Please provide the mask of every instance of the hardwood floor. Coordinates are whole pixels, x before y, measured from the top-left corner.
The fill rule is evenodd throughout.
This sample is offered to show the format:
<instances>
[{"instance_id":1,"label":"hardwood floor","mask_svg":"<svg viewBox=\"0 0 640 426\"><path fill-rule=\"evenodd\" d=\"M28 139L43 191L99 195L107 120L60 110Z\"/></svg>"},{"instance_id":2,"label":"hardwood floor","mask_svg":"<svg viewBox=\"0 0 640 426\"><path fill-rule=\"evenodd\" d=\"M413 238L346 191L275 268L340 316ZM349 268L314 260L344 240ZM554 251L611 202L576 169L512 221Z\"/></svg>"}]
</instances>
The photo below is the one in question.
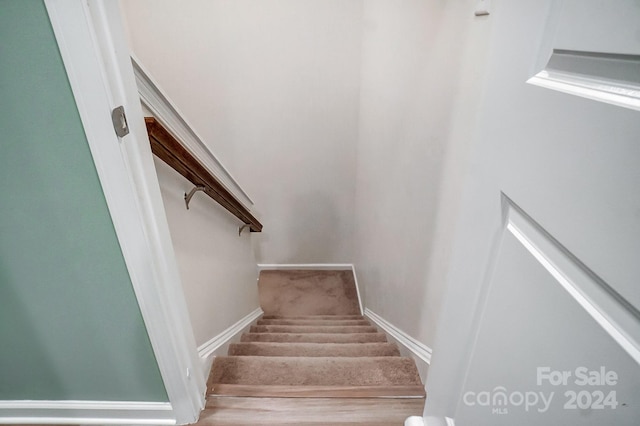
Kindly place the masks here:
<instances>
[{"instance_id":1,"label":"hardwood floor","mask_svg":"<svg viewBox=\"0 0 640 426\"><path fill-rule=\"evenodd\" d=\"M406 417L422 415L424 399L364 398L264 398L211 396L208 400L206 408L202 413L197 426L230 426L269 425L348 426L402 426Z\"/></svg>"}]
</instances>

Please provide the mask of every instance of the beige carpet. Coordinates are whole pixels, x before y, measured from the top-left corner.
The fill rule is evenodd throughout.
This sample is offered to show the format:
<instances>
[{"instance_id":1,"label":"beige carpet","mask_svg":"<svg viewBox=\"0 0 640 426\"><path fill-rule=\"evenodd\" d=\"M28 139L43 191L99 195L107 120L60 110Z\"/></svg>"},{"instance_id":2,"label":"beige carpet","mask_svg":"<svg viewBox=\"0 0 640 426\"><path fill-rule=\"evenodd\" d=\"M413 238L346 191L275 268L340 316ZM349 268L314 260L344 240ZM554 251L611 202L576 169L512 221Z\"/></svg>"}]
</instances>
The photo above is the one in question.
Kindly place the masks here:
<instances>
[{"instance_id":1,"label":"beige carpet","mask_svg":"<svg viewBox=\"0 0 640 426\"><path fill-rule=\"evenodd\" d=\"M209 381L209 392L214 395L272 397L292 396L297 397L390 397L398 396L423 398L424 392L415 363L412 359L401 357L396 345L388 342L385 334L381 333L362 316L339 320L323 317L309 316L296 318L272 316L268 319L257 320L259 325L250 326L250 332L243 335L240 342L231 344L227 356L215 358ZM270 325L275 322L288 325Z\"/></svg>"},{"instance_id":2,"label":"beige carpet","mask_svg":"<svg viewBox=\"0 0 640 426\"><path fill-rule=\"evenodd\" d=\"M303 420L291 424L378 424L369 422L347 423L354 415L366 419L373 400L387 401L396 400L398 405L389 405L389 410L402 407L391 421L383 424L401 424L408 415L421 415L425 393L414 360L400 356L397 346L360 314L356 289L351 271L262 271L258 284L261 306L265 313L238 342L230 345L227 356L216 358L208 381L210 401L219 401L208 405L207 422L215 421L223 424L232 417L226 415L228 398L249 398L234 400L234 407L253 407L261 424L285 424L272 407L274 398L292 409L306 407L304 403L298 404L294 400L325 401L325 407L336 406L351 407L342 416L336 413L331 422L324 423L318 413L309 412ZM415 404L406 404L410 400L420 401ZM273 416L273 423L263 416ZM342 405L328 401L344 401ZM233 414L243 417L239 410Z\"/></svg>"},{"instance_id":3,"label":"beige carpet","mask_svg":"<svg viewBox=\"0 0 640 426\"><path fill-rule=\"evenodd\" d=\"M250 332L255 333L334 333L373 333L377 332L377 328L370 326L339 326L331 325L327 326L319 325L314 326L300 325L289 325L285 326L271 325L256 325L250 327Z\"/></svg>"},{"instance_id":4,"label":"beige carpet","mask_svg":"<svg viewBox=\"0 0 640 426\"><path fill-rule=\"evenodd\" d=\"M372 357L391 356L400 356L398 348L393 344L384 342L376 343L294 343L272 342L257 343L251 342L231 343L228 353L231 356L267 356L310 357L325 357L329 356L348 357L357 357L368 356Z\"/></svg>"},{"instance_id":5,"label":"beige carpet","mask_svg":"<svg viewBox=\"0 0 640 426\"><path fill-rule=\"evenodd\" d=\"M358 334L350 333L340 333L336 334L324 333L246 333L241 336L241 342L285 342L308 343L358 343L381 342L386 342L387 340L385 335L381 333L362 333Z\"/></svg>"},{"instance_id":6,"label":"beige carpet","mask_svg":"<svg viewBox=\"0 0 640 426\"><path fill-rule=\"evenodd\" d=\"M273 270L269 271L261 271L258 283L260 304L266 316L274 315L287 317L296 316L319 315L360 315L359 304L352 270L329 271L289 270Z\"/></svg>"}]
</instances>

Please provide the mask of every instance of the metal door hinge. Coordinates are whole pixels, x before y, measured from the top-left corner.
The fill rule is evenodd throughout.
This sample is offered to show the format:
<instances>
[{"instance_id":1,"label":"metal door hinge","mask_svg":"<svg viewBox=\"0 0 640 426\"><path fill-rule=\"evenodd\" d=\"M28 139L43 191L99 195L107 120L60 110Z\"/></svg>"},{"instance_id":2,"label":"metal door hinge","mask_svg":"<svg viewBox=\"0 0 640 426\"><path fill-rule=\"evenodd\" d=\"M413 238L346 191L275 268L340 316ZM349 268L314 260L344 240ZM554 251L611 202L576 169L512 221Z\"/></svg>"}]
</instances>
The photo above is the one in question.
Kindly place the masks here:
<instances>
[{"instance_id":1,"label":"metal door hinge","mask_svg":"<svg viewBox=\"0 0 640 426\"><path fill-rule=\"evenodd\" d=\"M125 113L123 105L113 109L111 116L114 128L116 135L121 138L129 134L129 130Z\"/></svg>"}]
</instances>

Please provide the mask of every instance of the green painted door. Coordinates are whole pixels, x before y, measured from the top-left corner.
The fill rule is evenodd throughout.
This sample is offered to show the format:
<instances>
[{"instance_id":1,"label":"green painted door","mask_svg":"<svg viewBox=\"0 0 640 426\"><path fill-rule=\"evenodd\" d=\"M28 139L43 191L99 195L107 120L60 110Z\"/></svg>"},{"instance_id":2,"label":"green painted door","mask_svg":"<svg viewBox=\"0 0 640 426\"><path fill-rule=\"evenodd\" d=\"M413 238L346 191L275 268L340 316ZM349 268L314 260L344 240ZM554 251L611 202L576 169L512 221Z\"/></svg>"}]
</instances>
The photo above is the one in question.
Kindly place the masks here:
<instances>
[{"instance_id":1,"label":"green painted door","mask_svg":"<svg viewBox=\"0 0 640 426\"><path fill-rule=\"evenodd\" d=\"M120 248L46 9L41 0L0 0L0 400L48 400L169 401Z\"/></svg>"}]
</instances>

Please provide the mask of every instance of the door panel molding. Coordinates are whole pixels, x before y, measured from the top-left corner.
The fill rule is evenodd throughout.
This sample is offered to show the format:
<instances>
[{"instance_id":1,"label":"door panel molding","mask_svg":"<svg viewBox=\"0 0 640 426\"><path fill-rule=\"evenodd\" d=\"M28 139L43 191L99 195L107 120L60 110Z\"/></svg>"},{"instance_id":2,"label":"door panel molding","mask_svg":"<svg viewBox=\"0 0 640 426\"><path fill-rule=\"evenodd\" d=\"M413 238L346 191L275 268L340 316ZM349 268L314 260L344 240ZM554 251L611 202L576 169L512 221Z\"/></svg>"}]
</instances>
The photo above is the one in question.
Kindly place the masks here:
<instances>
[{"instance_id":1,"label":"door panel molding","mask_svg":"<svg viewBox=\"0 0 640 426\"><path fill-rule=\"evenodd\" d=\"M545 33L540 47L535 70L526 83L549 89L605 103L635 110L640 110L640 83L638 79L637 71L640 67L640 43L633 36L640 14L639 9L633 7L633 0L621 0L629 7L604 7L605 2L589 0L554 0L548 15ZM613 32L607 29L615 22L617 31Z\"/></svg>"},{"instance_id":2,"label":"door panel molding","mask_svg":"<svg viewBox=\"0 0 640 426\"><path fill-rule=\"evenodd\" d=\"M640 365L640 311L585 265L510 199L506 195L502 194L507 215L506 228L554 278L564 289L636 362Z\"/></svg>"},{"instance_id":3,"label":"door panel molding","mask_svg":"<svg viewBox=\"0 0 640 426\"><path fill-rule=\"evenodd\" d=\"M635 110L640 110L640 83L636 74L637 70L640 69L640 55L619 55L597 52L566 51L555 48L549 60L544 69L528 80L527 83L573 95Z\"/></svg>"}]
</instances>

